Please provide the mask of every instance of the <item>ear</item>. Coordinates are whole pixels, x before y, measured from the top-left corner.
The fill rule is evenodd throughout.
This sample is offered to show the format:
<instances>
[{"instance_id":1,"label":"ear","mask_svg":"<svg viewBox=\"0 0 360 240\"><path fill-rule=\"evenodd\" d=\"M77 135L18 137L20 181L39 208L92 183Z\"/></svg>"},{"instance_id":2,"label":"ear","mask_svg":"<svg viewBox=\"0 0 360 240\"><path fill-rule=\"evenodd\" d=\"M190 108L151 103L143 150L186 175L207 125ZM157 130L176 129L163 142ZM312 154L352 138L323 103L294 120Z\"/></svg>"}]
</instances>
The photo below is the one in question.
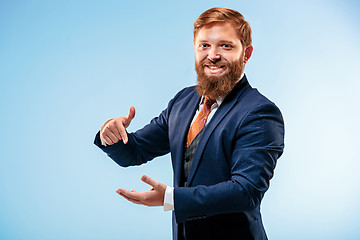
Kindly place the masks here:
<instances>
[{"instance_id":1,"label":"ear","mask_svg":"<svg viewBox=\"0 0 360 240\"><path fill-rule=\"evenodd\" d=\"M249 60L252 54L253 50L253 46L251 45L249 46L245 49L244 60L244 61L246 64Z\"/></svg>"}]
</instances>

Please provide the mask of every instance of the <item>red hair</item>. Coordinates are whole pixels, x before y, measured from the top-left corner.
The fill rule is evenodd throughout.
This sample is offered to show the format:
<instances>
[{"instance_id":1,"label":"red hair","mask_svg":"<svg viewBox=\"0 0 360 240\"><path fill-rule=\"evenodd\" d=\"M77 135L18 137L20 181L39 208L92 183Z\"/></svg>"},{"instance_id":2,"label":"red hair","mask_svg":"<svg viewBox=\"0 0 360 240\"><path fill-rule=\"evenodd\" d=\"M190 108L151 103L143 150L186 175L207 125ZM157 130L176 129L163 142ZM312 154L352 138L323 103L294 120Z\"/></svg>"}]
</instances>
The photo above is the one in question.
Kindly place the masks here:
<instances>
[{"instance_id":1,"label":"red hair","mask_svg":"<svg viewBox=\"0 0 360 240\"><path fill-rule=\"evenodd\" d=\"M206 25L211 23L218 22L222 22L226 23L228 22L232 24L236 30L239 38L241 42L244 49L251 45L252 42L251 37L251 29L249 23L244 19L243 15L236 11L232 9L226 8L212 8L202 13L195 21L194 24L194 41L200 29Z\"/></svg>"}]
</instances>

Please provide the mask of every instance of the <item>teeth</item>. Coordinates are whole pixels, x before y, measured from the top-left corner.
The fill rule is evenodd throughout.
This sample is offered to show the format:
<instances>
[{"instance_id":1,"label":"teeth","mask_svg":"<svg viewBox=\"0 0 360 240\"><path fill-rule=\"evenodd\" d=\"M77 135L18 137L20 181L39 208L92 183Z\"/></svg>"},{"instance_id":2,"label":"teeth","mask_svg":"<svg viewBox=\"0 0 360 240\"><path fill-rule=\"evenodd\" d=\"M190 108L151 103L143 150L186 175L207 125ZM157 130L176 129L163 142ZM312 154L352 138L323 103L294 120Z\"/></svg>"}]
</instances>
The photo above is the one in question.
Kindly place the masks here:
<instances>
[{"instance_id":1,"label":"teeth","mask_svg":"<svg viewBox=\"0 0 360 240\"><path fill-rule=\"evenodd\" d=\"M219 67L217 66L209 66L210 69L219 69Z\"/></svg>"}]
</instances>

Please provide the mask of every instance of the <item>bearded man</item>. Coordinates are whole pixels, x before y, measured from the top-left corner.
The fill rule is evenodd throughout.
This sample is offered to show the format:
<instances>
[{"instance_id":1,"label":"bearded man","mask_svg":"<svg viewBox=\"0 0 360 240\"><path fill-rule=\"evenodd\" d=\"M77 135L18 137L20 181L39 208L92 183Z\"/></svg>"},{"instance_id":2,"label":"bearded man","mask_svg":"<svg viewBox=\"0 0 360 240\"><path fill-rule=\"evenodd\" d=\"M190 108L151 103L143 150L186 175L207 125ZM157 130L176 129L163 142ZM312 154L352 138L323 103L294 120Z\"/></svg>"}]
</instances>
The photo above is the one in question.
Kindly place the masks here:
<instances>
[{"instance_id":1,"label":"bearded man","mask_svg":"<svg viewBox=\"0 0 360 240\"><path fill-rule=\"evenodd\" d=\"M104 123L95 139L95 143L117 163L121 166L139 165L170 152L174 174L174 187L167 186L144 175L140 179L153 187L148 192L139 192L118 188L117 193L131 202L151 206L164 206L164 210L173 210L173 239L227 239L267 239L260 212L260 204L272 178L277 159L281 156L284 146L284 126L282 116L278 108L249 84L243 70L253 51L251 43L251 30L249 25L241 14L234 10L223 8L212 8L201 14L194 24L195 65L198 78L198 85L181 90L169 103L167 108L147 125L134 133L127 133L126 129L135 115L135 110L132 106L127 116L111 119Z\"/></svg>"}]
</instances>

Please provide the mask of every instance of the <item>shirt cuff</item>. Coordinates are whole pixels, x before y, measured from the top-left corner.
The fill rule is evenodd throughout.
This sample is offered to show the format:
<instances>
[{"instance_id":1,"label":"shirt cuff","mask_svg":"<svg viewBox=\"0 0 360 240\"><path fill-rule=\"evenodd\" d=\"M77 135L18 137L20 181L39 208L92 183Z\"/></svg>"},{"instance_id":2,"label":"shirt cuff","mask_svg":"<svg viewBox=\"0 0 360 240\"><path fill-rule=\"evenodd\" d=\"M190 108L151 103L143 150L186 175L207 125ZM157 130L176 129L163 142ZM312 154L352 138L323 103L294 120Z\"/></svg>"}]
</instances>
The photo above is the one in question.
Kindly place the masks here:
<instances>
[{"instance_id":1,"label":"shirt cuff","mask_svg":"<svg viewBox=\"0 0 360 240\"><path fill-rule=\"evenodd\" d=\"M174 210L174 200L173 196L174 188L172 187L167 186L166 189L164 199L164 211L167 211Z\"/></svg>"}]
</instances>

